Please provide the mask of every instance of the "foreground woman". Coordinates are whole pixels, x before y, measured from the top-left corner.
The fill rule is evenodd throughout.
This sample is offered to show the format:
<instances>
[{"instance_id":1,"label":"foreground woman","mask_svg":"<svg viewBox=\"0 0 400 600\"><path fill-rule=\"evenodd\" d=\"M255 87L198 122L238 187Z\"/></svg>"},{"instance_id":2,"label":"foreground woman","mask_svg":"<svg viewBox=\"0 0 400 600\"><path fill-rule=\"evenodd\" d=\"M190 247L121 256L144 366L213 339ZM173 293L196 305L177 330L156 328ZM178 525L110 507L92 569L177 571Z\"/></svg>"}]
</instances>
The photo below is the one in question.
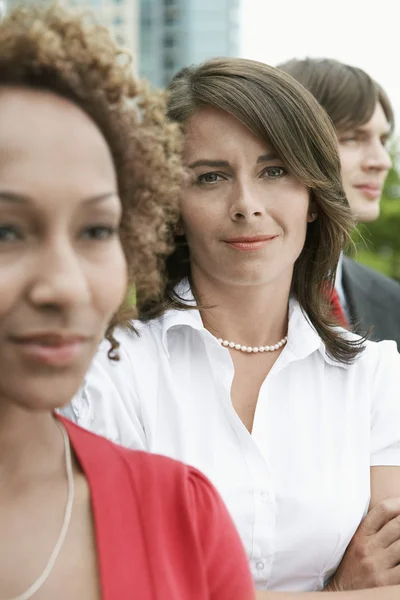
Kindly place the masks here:
<instances>
[{"instance_id":1,"label":"foreground woman","mask_svg":"<svg viewBox=\"0 0 400 600\"><path fill-rule=\"evenodd\" d=\"M166 458L126 451L54 415L53 410L69 402L77 390L105 330L113 348L111 359L119 353L110 323L123 323L134 314L127 308L115 314L134 280L139 300L158 292L157 263L167 248L163 227L168 211L173 209L181 172L176 160L177 138L173 128L164 126L158 99L139 95L129 60L114 45L105 30L87 25L56 7L45 11L33 8L17 10L0 24L0 532L0 598L51 600L83 599L124 600L133 599L240 600L253 598L253 588L241 542L216 491L198 471Z\"/></svg>"}]
</instances>

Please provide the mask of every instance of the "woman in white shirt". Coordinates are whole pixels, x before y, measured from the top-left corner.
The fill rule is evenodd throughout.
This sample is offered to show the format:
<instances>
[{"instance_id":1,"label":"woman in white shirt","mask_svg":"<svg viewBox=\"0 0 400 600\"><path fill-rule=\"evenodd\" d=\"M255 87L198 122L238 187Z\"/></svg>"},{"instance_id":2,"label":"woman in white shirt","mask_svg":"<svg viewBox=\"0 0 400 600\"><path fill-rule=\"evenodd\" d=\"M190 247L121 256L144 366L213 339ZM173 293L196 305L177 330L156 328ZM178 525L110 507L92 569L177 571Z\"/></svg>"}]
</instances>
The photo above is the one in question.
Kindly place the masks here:
<instances>
[{"instance_id":1,"label":"woman in white shirt","mask_svg":"<svg viewBox=\"0 0 400 600\"><path fill-rule=\"evenodd\" d=\"M400 504L380 501L400 495L400 416L399 387L400 357L393 342L370 343L336 326L331 314L328 298L339 255L353 224L341 183L335 133L323 110L308 92L288 75L260 63L238 59L219 59L180 72L170 87L169 111L171 119L182 124L184 132L183 158L187 174L181 201L181 220L175 227L177 248L166 264L166 294L155 304L142 306L142 321L135 324L137 332L120 331L120 363L107 361L108 343L101 347L81 391L67 413L78 423L121 444L176 457L203 470L217 486L231 512L243 540L257 589L292 592L346 589L400 583L400 534L394 517L400 513ZM367 544L365 529L357 533L338 572L328 585L364 516L377 504L379 509L365 522L378 531L368 539L385 546L383 563L375 560L378 550L361 555ZM380 589L379 600L395 597L400 588ZM350 598L377 598L375 592L360 591ZM358 582L356 575L366 568L368 575ZM274 598L274 593L260 592L260 598Z\"/></svg>"}]
</instances>

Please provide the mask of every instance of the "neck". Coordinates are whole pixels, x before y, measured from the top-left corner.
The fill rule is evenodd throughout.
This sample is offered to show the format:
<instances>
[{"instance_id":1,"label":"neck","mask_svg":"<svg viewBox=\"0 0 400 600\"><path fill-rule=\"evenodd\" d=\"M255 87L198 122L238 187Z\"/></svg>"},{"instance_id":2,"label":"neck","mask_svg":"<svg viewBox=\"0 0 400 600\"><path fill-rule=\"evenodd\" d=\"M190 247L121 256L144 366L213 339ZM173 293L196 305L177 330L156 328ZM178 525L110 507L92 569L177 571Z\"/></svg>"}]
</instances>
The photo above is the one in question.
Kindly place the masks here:
<instances>
[{"instance_id":1,"label":"neck","mask_svg":"<svg viewBox=\"0 0 400 600\"><path fill-rule=\"evenodd\" d=\"M10 489L24 489L31 484L35 485L40 482L56 476L65 477L65 455L62 434L54 416L49 412L39 411L33 412L0 400L0 490Z\"/></svg>"},{"instance_id":2,"label":"neck","mask_svg":"<svg viewBox=\"0 0 400 600\"><path fill-rule=\"evenodd\" d=\"M215 337L244 345L259 346L276 344L280 340L287 335L288 325L288 306L290 286L290 282L285 285L281 285L276 281L267 284L257 285L231 285L212 280L201 273L193 273L193 282L196 293L201 305L206 307L200 311L204 325Z\"/></svg>"}]
</instances>

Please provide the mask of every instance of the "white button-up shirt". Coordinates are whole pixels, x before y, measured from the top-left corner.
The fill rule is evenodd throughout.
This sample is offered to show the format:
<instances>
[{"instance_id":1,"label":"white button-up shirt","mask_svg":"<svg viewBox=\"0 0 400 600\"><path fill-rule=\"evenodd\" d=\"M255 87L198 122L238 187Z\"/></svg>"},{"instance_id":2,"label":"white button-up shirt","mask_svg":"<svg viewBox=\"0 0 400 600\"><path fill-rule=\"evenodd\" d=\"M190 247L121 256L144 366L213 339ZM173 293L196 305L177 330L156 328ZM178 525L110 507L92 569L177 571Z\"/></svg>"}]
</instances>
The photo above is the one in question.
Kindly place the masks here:
<instances>
[{"instance_id":1,"label":"white button-up shirt","mask_svg":"<svg viewBox=\"0 0 400 600\"><path fill-rule=\"evenodd\" d=\"M251 435L243 425L232 406L230 392L234 371L230 353L204 328L198 310L171 311L148 324L138 324L141 336L119 331L121 361L112 363L107 357L108 344L104 343L97 354L81 391L63 412L81 425L120 444L174 457L198 468L208 476L220 492L235 522L245 546L256 585L260 589L295 591L320 590L337 567L360 521L366 513L370 498L370 465L400 465L400 357L393 342L368 343L365 352L351 365L337 364L327 356L323 343L294 300L290 303L288 342L261 387Z\"/></svg>"},{"instance_id":2,"label":"white button-up shirt","mask_svg":"<svg viewBox=\"0 0 400 600\"><path fill-rule=\"evenodd\" d=\"M348 308L346 296L344 291L343 282L343 253L341 253L339 259L336 272L335 283L335 287L339 298L340 304L345 315L348 320L350 319L349 308Z\"/></svg>"}]
</instances>

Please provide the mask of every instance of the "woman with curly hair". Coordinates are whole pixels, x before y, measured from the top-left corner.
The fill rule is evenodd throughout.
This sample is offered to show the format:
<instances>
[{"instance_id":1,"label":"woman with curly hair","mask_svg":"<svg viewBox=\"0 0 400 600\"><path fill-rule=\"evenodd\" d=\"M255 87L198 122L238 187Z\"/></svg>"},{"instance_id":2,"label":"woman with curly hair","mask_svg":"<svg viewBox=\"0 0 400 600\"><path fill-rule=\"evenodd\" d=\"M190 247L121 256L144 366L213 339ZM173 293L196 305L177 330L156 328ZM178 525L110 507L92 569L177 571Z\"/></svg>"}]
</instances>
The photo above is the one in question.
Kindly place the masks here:
<instances>
[{"instance_id":1,"label":"woman with curly hair","mask_svg":"<svg viewBox=\"0 0 400 600\"><path fill-rule=\"evenodd\" d=\"M122 449L54 414L54 410L69 402L80 385L104 332L111 344L110 360L118 358L118 345L113 336L114 324L129 324L135 313L129 298L134 283L139 304L159 293L159 260L170 249L165 222L173 217L181 176L178 154L179 137L174 127L165 124L162 101L140 89L132 76L130 59L114 45L106 31L54 7L46 10L32 8L15 10L0 25L0 528L0 598L45 599L162 600L251 600L253 587L242 545L230 517L214 489L198 471L166 458Z\"/></svg>"},{"instance_id":2,"label":"woman with curly hair","mask_svg":"<svg viewBox=\"0 0 400 600\"><path fill-rule=\"evenodd\" d=\"M308 91L288 75L264 64L241 59L216 59L180 72L170 86L169 115L184 131L183 156L187 174L180 203L180 222L175 228L177 248L167 261L167 284L164 296L141 307L140 337L120 331L115 335L121 343L121 361L115 365L107 360L108 342L100 349L80 391L69 410L78 423L125 445L179 458L203 471L219 489L242 536L260 599L287 599L302 591L306 599L328 590L342 599L383 600L398 598L400 578L400 540L398 524L400 488L400 412L399 391L400 357L393 342L372 343L338 326L328 301L339 256L352 228L352 219L341 181L336 135L327 115ZM377 592L349 590L387 585Z\"/></svg>"}]
</instances>

